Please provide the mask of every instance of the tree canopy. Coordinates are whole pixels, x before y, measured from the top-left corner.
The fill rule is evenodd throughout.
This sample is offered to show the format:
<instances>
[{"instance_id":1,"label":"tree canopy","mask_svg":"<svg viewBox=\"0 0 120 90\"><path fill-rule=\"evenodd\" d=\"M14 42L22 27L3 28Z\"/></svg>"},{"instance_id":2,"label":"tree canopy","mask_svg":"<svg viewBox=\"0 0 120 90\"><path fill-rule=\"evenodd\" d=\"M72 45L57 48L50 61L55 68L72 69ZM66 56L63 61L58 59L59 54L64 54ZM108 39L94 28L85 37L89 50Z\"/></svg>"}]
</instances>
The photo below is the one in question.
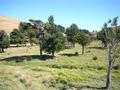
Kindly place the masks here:
<instances>
[{"instance_id":1,"label":"tree canopy","mask_svg":"<svg viewBox=\"0 0 120 90\"><path fill-rule=\"evenodd\" d=\"M10 44L8 35L4 32L6 31L1 30L0 33L0 52L4 52L4 49L9 47Z\"/></svg>"},{"instance_id":2,"label":"tree canopy","mask_svg":"<svg viewBox=\"0 0 120 90\"><path fill-rule=\"evenodd\" d=\"M70 42L73 48L74 46L75 48L75 44L77 40L76 38L77 34L79 31L79 29L76 24L72 24L70 27L66 28L66 33L68 42Z\"/></svg>"}]
</instances>

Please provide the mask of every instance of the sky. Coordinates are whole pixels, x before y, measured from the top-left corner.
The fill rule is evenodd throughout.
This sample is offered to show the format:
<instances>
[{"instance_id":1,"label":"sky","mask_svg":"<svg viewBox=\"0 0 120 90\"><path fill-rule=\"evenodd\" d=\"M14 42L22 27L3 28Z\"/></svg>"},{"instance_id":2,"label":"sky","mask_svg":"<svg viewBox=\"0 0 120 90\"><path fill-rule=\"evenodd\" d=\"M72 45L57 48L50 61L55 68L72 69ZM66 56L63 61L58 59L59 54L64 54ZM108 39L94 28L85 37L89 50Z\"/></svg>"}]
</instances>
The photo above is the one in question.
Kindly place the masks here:
<instances>
[{"instance_id":1,"label":"sky","mask_svg":"<svg viewBox=\"0 0 120 90\"><path fill-rule=\"evenodd\" d=\"M77 24L80 29L86 29L91 31L96 30L100 30L104 23L105 22L109 20L107 19L111 19L117 16L120 18L120 0L0 0L0 15L3 16L7 16L12 17L18 19L22 21L27 21L30 19L36 19L44 21L42 22L47 22L48 17L51 15L55 16L54 17L55 23L58 24L62 25L66 27L69 27L72 23Z\"/></svg>"}]
</instances>

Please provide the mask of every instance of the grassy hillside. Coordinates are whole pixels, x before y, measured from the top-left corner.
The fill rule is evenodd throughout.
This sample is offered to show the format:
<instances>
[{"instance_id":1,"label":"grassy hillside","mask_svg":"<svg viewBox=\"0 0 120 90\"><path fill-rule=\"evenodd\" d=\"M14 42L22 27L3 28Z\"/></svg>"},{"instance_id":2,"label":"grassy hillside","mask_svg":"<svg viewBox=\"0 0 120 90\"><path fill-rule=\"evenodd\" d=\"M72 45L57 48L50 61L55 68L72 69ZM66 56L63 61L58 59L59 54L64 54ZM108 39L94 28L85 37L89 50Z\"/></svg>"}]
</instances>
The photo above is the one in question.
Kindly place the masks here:
<instances>
[{"instance_id":1,"label":"grassy hillside","mask_svg":"<svg viewBox=\"0 0 120 90\"><path fill-rule=\"evenodd\" d=\"M4 30L6 33L10 33L10 32L14 30L12 29L18 28L20 21L9 17L4 16L0 16L0 30Z\"/></svg>"},{"instance_id":2,"label":"grassy hillside","mask_svg":"<svg viewBox=\"0 0 120 90\"><path fill-rule=\"evenodd\" d=\"M86 48L84 55L81 55L81 47L80 45L76 45L76 47L72 49L68 49L64 50L57 54L56 55L57 57L53 60L48 57L47 57L43 59L39 59L39 48L38 46L26 47L22 47L16 48L18 47L12 47L8 49L7 49L5 53L0 54L1 61L0 62L0 90L102 90L105 85L106 78L107 72L107 61L108 63L107 56L107 49L103 48L101 48L101 46L100 42L94 42ZM119 90L120 86L120 69L115 69L113 70L112 79L112 90ZM77 56L73 53L78 52L79 52L80 56ZM93 58L97 57L97 59Z\"/></svg>"}]
</instances>

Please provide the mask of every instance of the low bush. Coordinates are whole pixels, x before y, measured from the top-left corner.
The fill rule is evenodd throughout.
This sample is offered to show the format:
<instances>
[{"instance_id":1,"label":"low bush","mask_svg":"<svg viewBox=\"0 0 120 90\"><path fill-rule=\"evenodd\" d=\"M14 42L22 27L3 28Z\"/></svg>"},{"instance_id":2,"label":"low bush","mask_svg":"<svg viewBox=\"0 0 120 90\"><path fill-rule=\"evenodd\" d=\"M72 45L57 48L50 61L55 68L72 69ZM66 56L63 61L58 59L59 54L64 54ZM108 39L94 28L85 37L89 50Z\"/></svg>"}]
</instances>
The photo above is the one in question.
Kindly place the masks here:
<instances>
[{"instance_id":1,"label":"low bush","mask_svg":"<svg viewBox=\"0 0 120 90\"><path fill-rule=\"evenodd\" d=\"M95 57L94 55L93 60L97 60L98 59L96 55Z\"/></svg>"},{"instance_id":2,"label":"low bush","mask_svg":"<svg viewBox=\"0 0 120 90\"><path fill-rule=\"evenodd\" d=\"M75 52L75 55L78 56L80 54L77 52Z\"/></svg>"}]
</instances>

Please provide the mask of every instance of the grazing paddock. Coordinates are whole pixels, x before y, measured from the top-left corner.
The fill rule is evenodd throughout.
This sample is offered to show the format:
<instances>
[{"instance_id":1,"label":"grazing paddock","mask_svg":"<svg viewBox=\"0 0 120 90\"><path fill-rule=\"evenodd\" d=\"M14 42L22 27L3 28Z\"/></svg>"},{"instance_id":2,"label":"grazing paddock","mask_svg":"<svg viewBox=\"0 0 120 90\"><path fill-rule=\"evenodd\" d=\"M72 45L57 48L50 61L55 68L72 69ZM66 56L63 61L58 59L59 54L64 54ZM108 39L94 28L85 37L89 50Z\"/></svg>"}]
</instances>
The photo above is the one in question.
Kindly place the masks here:
<instances>
[{"instance_id":1,"label":"grazing paddock","mask_svg":"<svg viewBox=\"0 0 120 90\"><path fill-rule=\"evenodd\" d=\"M56 54L56 58L52 59L51 60L50 55L46 55L46 53L44 53L44 54L46 58L40 58L39 55L39 48L38 46L24 47L13 47L9 48L4 52L6 53L0 53L0 60L1 58L0 65L0 90L103 90L103 89L105 85L107 73L107 61L108 63L107 54L107 49L105 48L101 48L102 44L98 41L95 41L85 48L85 54L81 56L81 46L77 44L75 48L67 49L64 50ZM112 78L112 90L119 90L120 86L120 69L119 67L113 69ZM78 52L79 55L75 55L75 52ZM120 65L120 62L116 64Z\"/></svg>"}]
</instances>

